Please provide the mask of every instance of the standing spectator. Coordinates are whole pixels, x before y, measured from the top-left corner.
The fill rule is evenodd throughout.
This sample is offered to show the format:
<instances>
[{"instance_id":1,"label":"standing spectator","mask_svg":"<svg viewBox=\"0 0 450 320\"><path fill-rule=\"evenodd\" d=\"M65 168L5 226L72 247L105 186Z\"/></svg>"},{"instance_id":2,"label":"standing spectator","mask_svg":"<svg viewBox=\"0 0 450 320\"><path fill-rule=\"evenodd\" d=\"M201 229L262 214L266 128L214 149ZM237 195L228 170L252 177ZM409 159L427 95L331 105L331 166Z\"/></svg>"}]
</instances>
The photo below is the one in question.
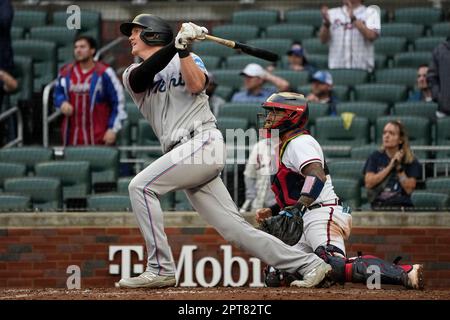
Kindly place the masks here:
<instances>
[{"instance_id":1,"label":"standing spectator","mask_svg":"<svg viewBox=\"0 0 450 320\"><path fill-rule=\"evenodd\" d=\"M218 85L215 80L215 79L214 75L210 72L208 72L208 85L206 89L206 93L209 97L209 103L211 110L216 117L217 117L220 111L220 108L225 104L225 100L221 97L214 93Z\"/></svg>"},{"instance_id":2,"label":"standing spectator","mask_svg":"<svg viewBox=\"0 0 450 320\"><path fill-rule=\"evenodd\" d=\"M413 206L410 195L416 189L416 179L421 178L421 166L410 149L408 136L404 126L400 121L389 121L385 126L383 130L383 143L380 151L376 151L370 155L364 167L365 181L365 186L367 189L368 199L371 204L373 209L393 209L397 210Z\"/></svg>"},{"instance_id":3,"label":"standing spectator","mask_svg":"<svg viewBox=\"0 0 450 320\"><path fill-rule=\"evenodd\" d=\"M432 100L432 93L427 81L428 66L426 65L420 65L417 71L417 78L416 83L417 89L413 91L410 95L408 99L408 101L420 101L431 102Z\"/></svg>"},{"instance_id":4,"label":"standing spectator","mask_svg":"<svg viewBox=\"0 0 450 320\"><path fill-rule=\"evenodd\" d=\"M244 173L244 177L246 192L246 196L245 201L241 209L241 212L245 212L250 208L254 210L265 207L270 207L276 203L275 196L271 190L270 176L271 172L270 168L271 162L270 139L262 139L254 145L247 162Z\"/></svg>"},{"instance_id":5,"label":"standing spectator","mask_svg":"<svg viewBox=\"0 0 450 320\"><path fill-rule=\"evenodd\" d=\"M335 8L328 10L327 5L321 8L323 23L320 29L319 36L322 43L329 43L329 68L347 68L364 69L370 71L374 70L374 47L373 43L379 35L381 26L380 21L380 14L375 8L362 5L362 0L344 0L342 7Z\"/></svg>"},{"instance_id":6,"label":"standing spectator","mask_svg":"<svg viewBox=\"0 0 450 320\"><path fill-rule=\"evenodd\" d=\"M60 109L65 116L62 123L62 139L64 145L96 145L100 144L111 145L115 144L117 132L121 129L121 121L127 117L124 108L124 99L123 88L114 71L111 67L102 62L94 61L94 57L96 50L96 43L94 39L88 36L78 36L74 42L74 53L75 61L62 67L59 73L54 95L55 107Z\"/></svg>"},{"instance_id":7,"label":"standing spectator","mask_svg":"<svg viewBox=\"0 0 450 320\"><path fill-rule=\"evenodd\" d=\"M300 43L296 42L294 42L291 47L289 51L287 52L288 60L288 67L290 70L297 71L307 71L311 75L314 73L315 69L308 61L303 48Z\"/></svg>"},{"instance_id":8,"label":"standing spectator","mask_svg":"<svg viewBox=\"0 0 450 320\"><path fill-rule=\"evenodd\" d=\"M245 89L238 92L233 95L231 102L263 102L272 94L277 91L285 91L289 89L289 82L282 78L274 75L263 69L263 67L255 63L250 63L244 68L240 74L244 77L244 83ZM263 87L266 81L270 82L276 87Z\"/></svg>"},{"instance_id":9,"label":"standing spectator","mask_svg":"<svg viewBox=\"0 0 450 320\"><path fill-rule=\"evenodd\" d=\"M433 50L432 59L428 73L427 78L432 94L433 100L437 102L439 106L436 116L440 118L450 115L450 41L450 37L439 45Z\"/></svg>"},{"instance_id":10,"label":"standing spectator","mask_svg":"<svg viewBox=\"0 0 450 320\"><path fill-rule=\"evenodd\" d=\"M336 97L332 91L333 85L333 81L332 76L329 72L325 71L316 71L312 77L311 92L307 97L307 100L311 102L324 103L329 104L329 115L337 115L336 106L337 102L338 102Z\"/></svg>"}]
</instances>

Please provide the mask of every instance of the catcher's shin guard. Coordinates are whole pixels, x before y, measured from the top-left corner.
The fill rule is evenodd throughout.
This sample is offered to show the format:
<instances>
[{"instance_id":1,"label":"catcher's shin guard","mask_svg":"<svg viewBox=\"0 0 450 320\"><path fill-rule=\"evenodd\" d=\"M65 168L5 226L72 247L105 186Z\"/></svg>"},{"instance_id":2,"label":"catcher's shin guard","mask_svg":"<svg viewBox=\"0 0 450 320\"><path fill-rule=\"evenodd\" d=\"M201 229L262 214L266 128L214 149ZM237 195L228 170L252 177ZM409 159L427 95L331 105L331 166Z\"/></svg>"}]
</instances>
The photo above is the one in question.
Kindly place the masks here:
<instances>
[{"instance_id":1,"label":"catcher's shin guard","mask_svg":"<svg viewBox=\"0 0 450 320\"><path fill-rule=\"evenodd\" d=\"M343 284L345 280L346 261L345 254L342 250L335 246L331 245L321 246L315 250L315 254L322 258L326 263L330 264L332 268L332 272L328 276L327 282L324 286L329 286L336 282Z\"/></svg>"}]
</instances>

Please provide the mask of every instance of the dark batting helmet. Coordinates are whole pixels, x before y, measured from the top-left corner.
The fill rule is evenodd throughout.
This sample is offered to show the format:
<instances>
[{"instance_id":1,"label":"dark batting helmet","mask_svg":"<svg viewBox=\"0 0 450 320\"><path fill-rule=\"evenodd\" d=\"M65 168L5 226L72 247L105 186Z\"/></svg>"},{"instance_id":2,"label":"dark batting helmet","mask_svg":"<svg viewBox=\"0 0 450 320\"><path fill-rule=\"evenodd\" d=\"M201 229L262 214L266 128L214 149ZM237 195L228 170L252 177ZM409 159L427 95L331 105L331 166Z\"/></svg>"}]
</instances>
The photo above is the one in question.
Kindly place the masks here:
<instances>
[{"instance_id":1,"label":"dark batting helmet","mask_svg":"<svg viewBox=\"0 0 450 320\"><path fill-rule=\"evenodd\" d=\"M132 22L128 22L121 24L120 31L125 35L129 37L131 34L133 27L142 27L143 29L140 34L140 38L145 44L150 46L159 45L166 45L171 42L173 38L173 34L172 30L170 26L166 21L159 17L152 14L140 14L134 18Z\"/></svg>"},{"instance_id":2,"label":"dark batting helmet","mask_svg":"<svg viewBox=\"0 0 450 320\"><path fill-rule=\"evenodd\" d=\"M307 101L304 95L290 92L273 93L262 105L265 110L270 111L275 110L284 110L284 116L280 119L274 121L270 123L270 128L265 125L264 129L278 129L280 134L282 134L293 129L299 128L303 130L308 120L309 114Z\"/></svg>"}]
</instances>

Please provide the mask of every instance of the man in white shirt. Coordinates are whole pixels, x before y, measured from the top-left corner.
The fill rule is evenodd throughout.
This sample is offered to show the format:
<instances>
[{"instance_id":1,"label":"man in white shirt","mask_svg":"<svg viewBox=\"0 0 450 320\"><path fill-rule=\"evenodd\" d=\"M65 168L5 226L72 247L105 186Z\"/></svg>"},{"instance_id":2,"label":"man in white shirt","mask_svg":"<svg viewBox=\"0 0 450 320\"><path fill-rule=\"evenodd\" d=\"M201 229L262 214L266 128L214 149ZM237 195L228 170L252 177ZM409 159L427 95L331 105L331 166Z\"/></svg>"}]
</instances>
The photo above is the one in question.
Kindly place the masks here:
<instances>
[{"instance_id":1,"label":"man in white shirt","mask_svg":"<svg viewBox=\"0 0 450 320\"><path fill-rule=\"evenodd\" d=\"M319 36L322 43L329 43L329 50L328 63L330 69L339 68L343 68L364 69L368 71L372 71L375 65L374 58L374 47L373 42L378 38L381 28L379 8L374 6L367 7L362 4L363 0L343 0L343 7L334 8L329 10L325 5L321 9L323 19L323 23L319 33Z\"/></svg>"}]
</instances>

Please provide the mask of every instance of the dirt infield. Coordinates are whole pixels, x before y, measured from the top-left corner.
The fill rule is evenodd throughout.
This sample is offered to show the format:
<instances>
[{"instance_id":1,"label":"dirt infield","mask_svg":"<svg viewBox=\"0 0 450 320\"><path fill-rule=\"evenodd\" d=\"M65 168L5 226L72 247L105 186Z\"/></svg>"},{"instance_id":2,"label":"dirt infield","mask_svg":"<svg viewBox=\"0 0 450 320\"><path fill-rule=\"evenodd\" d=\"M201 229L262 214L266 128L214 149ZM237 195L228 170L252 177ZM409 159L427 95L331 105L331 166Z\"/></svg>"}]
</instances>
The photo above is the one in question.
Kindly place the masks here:
<instances>
[{"instance_id":1,"label":"dirt infield","mask_svg":"<svg viewBox=\"0 0 450 320\"><path fill-rule=\"evenodd\" d=\"M227 288L223 287L209 288L177 288L155 289L135 289L131 290L116 288L98 288L74 290L54 289L0 289L0 300L450 300L450 289L444 290L426 290L422 291L406 290L399 288L393 288L377 290L369 290L361 286L350 285L341 286L325 289L269 288Z\"/></svg>"}]
</instances>

